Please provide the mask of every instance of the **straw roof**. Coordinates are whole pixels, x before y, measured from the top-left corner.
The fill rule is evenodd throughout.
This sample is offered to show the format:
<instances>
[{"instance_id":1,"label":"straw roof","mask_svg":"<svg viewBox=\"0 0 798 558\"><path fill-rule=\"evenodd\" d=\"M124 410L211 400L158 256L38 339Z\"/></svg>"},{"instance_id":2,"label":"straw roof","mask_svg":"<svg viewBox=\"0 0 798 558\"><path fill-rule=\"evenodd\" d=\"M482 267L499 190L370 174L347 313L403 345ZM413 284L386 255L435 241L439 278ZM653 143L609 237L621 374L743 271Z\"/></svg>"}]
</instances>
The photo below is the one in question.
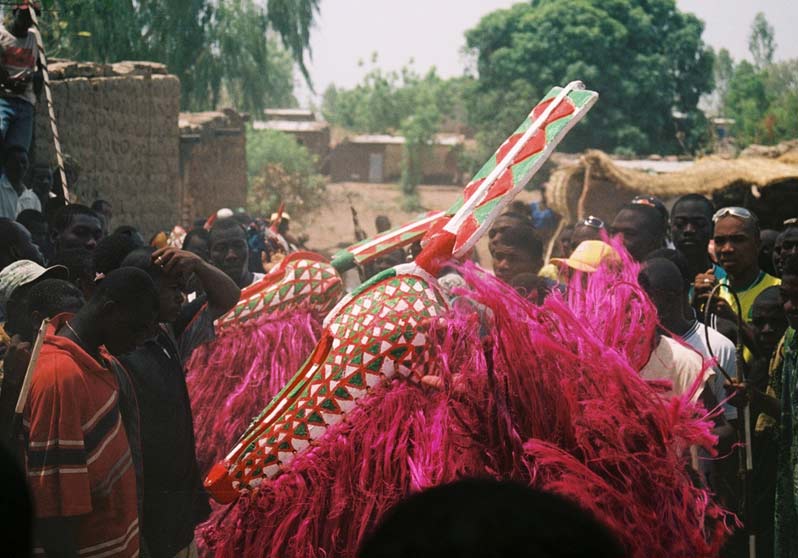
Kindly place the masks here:
<instances>
[{"instance_id":1,"label":"straw roof","mask_svg":"<svg viewBox=\"0 0 798 558\"><path fill-rule=\"evenodd\" d=\"M798 164L791 164L798 153L790 151L784 154L785 161L761 157L743 157L735 159L708 157L699 160L685 170L661 174L651 174L644 171L619 167L604 153L595 149L586 152L576 165L558 169L552 174L547 189L547 201L554 211L566 217L566 221L574 221L580 216L591 214L610 220L624 203L641 194L654 195L664 200L690 193L709 195L718 195L721 191L734 186L765 188L774 184L798 180Z\"/></svg>"}]
</instances>

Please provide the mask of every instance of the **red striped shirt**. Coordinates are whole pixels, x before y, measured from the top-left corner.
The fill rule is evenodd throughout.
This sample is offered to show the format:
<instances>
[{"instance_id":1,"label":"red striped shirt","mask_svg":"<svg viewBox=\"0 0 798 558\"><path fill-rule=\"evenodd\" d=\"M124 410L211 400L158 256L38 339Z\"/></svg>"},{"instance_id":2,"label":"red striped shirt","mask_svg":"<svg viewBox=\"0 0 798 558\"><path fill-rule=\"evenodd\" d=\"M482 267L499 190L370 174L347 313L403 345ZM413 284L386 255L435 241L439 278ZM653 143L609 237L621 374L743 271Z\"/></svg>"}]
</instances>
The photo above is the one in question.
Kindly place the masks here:
<instances>
[{"instance_id":1,"label":"red striped shirt","mask_svg":"<svg viewBox=\"0 0 798 558\"><path fill-rule=\"evenodd\" d=\"M94 359L69 339L54 335L67 317L63 315L56 318L50 326L34 374L24 414L27 474L35 505L37 516L42 518L79 516L76 538L81 558L126 558L139 556L139 531L135 477L128 440L122 422L118 405L119 389L113 373Z\"/></svg>"}]
</instances>

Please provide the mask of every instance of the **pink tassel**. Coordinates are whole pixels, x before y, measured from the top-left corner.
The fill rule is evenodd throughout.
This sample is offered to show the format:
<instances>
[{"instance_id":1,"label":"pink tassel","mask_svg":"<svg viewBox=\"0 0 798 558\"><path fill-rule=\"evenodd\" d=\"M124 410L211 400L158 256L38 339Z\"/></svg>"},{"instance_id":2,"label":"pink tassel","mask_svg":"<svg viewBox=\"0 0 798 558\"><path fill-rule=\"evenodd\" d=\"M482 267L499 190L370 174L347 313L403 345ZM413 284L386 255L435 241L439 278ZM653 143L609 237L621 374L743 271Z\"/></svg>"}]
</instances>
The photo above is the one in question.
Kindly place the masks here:
<instances>
[{"instance_id":1,"label":"pink tassel","mask_svg":"<svg viewBox=\"0 0 798 558\"><path fill-rule=\"evenodd\" d=\"M614 532L632 558L655 556L708 558L716 555L733 519L712 502L709 494L691 483L685 449L691 445L711 446L714 442L704 410L689 403L689 395L663 403L656 389L641 379L636 372L647 360L656 324L652 306L636 285L636 268L602 269L585 281L574 277L567 296L574 309L570 309L560 295L551 295L542 307L534 306L472 266L461 269L470 287L463 293L485 309L486 320L481 323L471 304L456 304L443 322L431 325L430 337L435 353L430 373L441 375L446 386L441 392L400 380L374 389L342 422L329 430L311 449L297 456L282 474L218 512L200 533L216 558L288 558L328 556L354 558L361 540L391 506L412 492L460 478L478 476L515 480L565 495L592 512Z\"/></svg>"}]
</instances>

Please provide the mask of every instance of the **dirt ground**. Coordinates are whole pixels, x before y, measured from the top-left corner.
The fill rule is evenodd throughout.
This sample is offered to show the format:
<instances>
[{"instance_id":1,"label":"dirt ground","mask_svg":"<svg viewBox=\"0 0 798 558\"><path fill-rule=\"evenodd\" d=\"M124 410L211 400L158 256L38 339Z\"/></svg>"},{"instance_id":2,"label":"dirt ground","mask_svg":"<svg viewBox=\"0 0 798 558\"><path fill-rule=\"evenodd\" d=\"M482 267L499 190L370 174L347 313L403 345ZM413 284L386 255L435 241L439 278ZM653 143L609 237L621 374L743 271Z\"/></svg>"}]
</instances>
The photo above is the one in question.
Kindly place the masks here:
<instances>
[{"instance_id":1,"label":"dirt ground","mask_svg":"<svg viewBox=\"0 0 798 558\"><path fill-rule=\"evenodd\" d=\"M404 211L401 206L402 196L398 184L347 183L328 184L324 206L307 219L300 222L297 232L305 232L309 237L307 248L330 255L339 248L354 242L354 228L351 216L350 205L357 211L361 227L370 235L376 232L374 222L377 215L387 215L393 226L399 226L413 219L418 214ZM459 186L422 185L418 187L423 210L443 210L453 204L463 188ZM539 193L524 191L516 198L529 203L539 198ZM482 262L488 264L486 243L484 239L478 246L478 252L482 256Z\"/></svg>"}]
</instances>

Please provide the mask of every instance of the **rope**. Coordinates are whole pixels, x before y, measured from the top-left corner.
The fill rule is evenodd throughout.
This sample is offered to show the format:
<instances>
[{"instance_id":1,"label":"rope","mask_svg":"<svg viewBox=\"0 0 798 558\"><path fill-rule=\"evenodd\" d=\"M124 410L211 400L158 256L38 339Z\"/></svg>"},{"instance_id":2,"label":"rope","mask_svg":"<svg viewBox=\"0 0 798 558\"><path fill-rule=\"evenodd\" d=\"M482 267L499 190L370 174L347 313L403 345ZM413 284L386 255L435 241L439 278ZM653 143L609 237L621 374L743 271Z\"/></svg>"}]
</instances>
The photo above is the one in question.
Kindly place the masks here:
<instances>
[{"instance_id":1,"label":"rope","mask_svg":"<svg viewBox=\"0 0 798 558\"><path fill-rule=\"evenodd\" d=\"M46 54L39 25L38 17L33 6L30 4L28 9L36 32L34 33L42 69L46 101L48 112L48 117L53 138L53 143L56 156L56 162L61 182L62 191L65 203L69 204L69 195L64 163L64 159L62 151L60 137L57 125L55 113Z\"/></svg>"}]
</instances>

